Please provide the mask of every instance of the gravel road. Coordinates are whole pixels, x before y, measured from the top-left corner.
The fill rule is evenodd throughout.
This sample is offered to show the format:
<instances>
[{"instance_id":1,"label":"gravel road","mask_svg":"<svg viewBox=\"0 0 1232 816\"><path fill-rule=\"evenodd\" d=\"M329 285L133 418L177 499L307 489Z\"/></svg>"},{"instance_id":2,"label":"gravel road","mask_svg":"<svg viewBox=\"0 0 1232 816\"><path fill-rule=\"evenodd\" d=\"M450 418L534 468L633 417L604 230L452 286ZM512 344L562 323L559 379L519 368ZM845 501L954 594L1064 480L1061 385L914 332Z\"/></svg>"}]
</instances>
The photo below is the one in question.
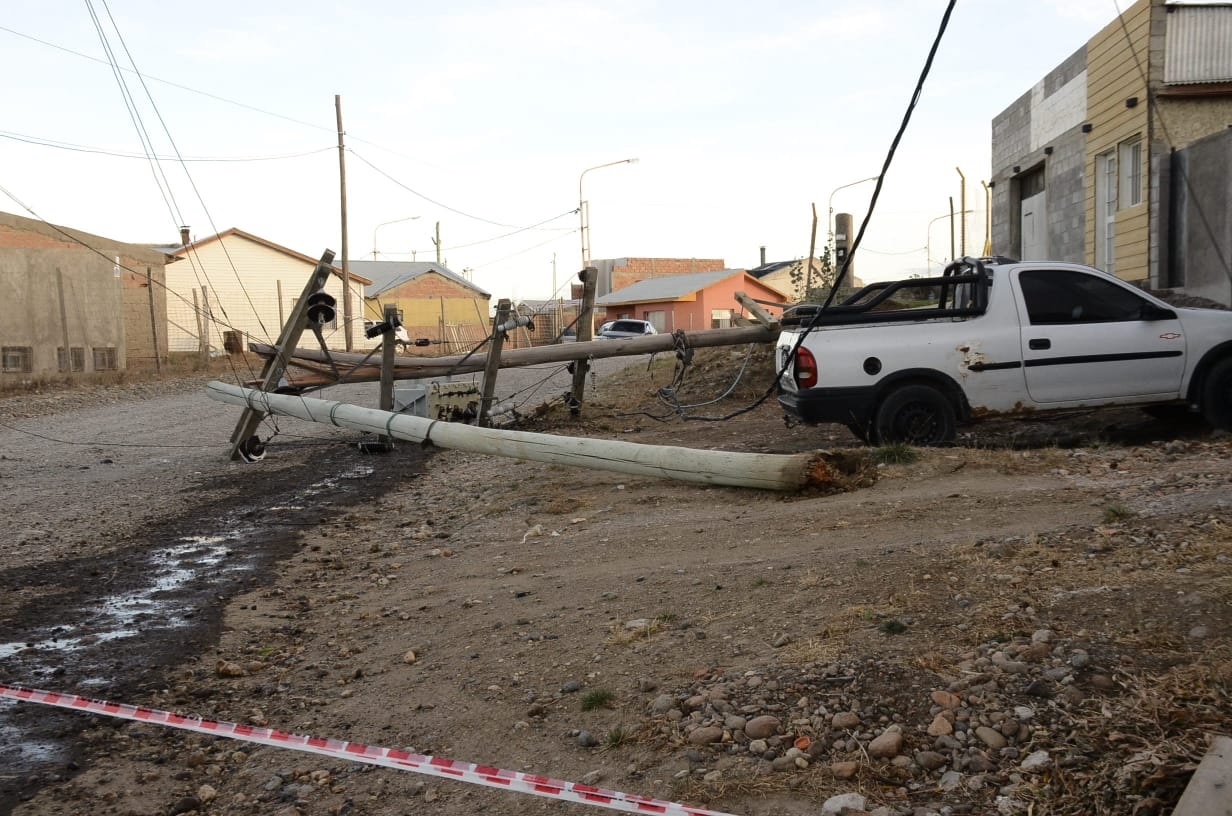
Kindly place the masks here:
<instances>
[{"instance_id":1,"label":"gravel road","mask_svg":"<svg viewBox=\"0 0 1232 816\"><path fill-rule=\"evenodd\" d=\"M356 432L285 418L268 418L257 433L269 442L266 458L256 465L230 461L228 440L241 411L206 398L203 377L11 396L0 400L0 486L7 499L8 532L0 544L4 559L0 573L0 683L61 683L67 674L75 687L102 696L127 694L216 637L222 599L265 578L268 566L290 550L297 530L342 507L374 499L421 471L426 455L414 445L400 444L392 457L375 457L358 452ZM0 815L55 774L44 769L73 763L79 722L65 716L0 706ZM572 378L563 366L507 369L497 379L496 398L526 411L569 390ZM380 403L378 383L334 386L311 393L315 397L375 407ZM595 361L596 376L629 365L629 358ZM482 384L481 375L456 379Z\"/></svg>"}]
</instances>

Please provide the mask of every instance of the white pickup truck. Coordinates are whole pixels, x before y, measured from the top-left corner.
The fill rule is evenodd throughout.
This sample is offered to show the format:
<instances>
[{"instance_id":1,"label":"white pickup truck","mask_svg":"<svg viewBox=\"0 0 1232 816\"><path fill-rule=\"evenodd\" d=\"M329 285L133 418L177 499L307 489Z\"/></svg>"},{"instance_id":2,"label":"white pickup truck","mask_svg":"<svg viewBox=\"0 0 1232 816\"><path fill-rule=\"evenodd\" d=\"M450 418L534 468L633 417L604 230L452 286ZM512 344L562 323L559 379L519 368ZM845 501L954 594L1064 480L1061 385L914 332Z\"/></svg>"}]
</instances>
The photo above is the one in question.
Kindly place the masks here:
<instances>
[{"instance_id":1,"label":"white pickup truck","mask_svg":"<svg viewBox=\"0 0 1232 816\"><path fill-rule=\"evenodd\" d=\"M940 445L953 441L957 425L986 416L1024 414L1048 410L1134 405L1162 411L1197 411L1216 428L1232 429L1232 311L1174 307L1111 275L1080 264L1018 261L1002 258L965 258L949 265L941 277L874 283L828 309L805 304L785 312L776 354L779 377L779 402L789 416L806 423L842 423L870 444Z\"/></svg>"}]
</instances>

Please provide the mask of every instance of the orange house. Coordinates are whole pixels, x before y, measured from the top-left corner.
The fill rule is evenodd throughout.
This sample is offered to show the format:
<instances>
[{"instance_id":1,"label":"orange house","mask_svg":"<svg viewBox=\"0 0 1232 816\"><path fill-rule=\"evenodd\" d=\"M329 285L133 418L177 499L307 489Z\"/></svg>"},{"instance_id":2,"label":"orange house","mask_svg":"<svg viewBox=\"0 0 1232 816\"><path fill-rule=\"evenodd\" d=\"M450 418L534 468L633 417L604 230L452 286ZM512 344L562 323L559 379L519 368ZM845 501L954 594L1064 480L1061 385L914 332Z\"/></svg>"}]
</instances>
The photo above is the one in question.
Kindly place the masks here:
<instances>
[{"instance_id":1,"label":"orange house","mask_svg":"<svg viewBox=\"0 0 1232 816\"><path fill-rule=\"evenodd\" d=\"M660 333L669 333L678 329L689 331L733 326L737 316L746 316L746 311L733 295L741 290L757 301L783 302L787 294L760 281L744 270L723 270L671 275L646 279L612 292L597 299L596 306L606 308L606 320L629 318L649 321ZM779 310L775 307L765 306L766 311L778 317Z\"/></svg>"}]
</instances>

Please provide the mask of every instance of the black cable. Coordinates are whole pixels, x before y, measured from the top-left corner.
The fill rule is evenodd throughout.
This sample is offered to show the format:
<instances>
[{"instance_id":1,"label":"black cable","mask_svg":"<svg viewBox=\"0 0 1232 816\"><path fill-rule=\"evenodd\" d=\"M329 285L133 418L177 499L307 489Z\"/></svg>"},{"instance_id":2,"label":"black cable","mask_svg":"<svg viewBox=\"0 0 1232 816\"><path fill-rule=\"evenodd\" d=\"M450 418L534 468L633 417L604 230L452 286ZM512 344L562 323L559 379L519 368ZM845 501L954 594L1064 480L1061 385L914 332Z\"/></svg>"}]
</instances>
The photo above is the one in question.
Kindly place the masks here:
<instances>
[{"instance_id":1,"label":"black cable","mask_svg":"<svg viewBox=\"0 0 1232 816\"><path fill-rule=\"evenodd\" d=\"M893 139L880 172L863 221L847 256L835 279L828 296L820 309L816 310L807 326L799 331L790 353L784 356L782 366L777 370L774 380L764 394L749 405L723 416L713 417L684 416L685 420L714 421L724 421L756 409L777 391L781 379L791 366L796 353L809 333L817 327L822 313L829 308L845 277L872 217L887 173L919 100L957 1L949 0L922 70L899 127Z\"/></svg>"}]
</instances>

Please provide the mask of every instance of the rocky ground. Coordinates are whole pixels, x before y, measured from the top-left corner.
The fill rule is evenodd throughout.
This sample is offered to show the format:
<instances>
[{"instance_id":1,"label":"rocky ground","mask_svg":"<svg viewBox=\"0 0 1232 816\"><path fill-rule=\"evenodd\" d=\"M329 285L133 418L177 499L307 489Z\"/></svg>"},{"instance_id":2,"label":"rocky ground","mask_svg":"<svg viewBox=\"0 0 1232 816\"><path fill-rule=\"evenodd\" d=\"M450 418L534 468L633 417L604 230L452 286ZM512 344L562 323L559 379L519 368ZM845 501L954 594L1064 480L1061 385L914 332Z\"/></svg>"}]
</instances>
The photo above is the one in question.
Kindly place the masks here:
<instances>
[{"instance_id":1,"label":"rocky ground","mask_svg":"<svg viewBox=\"0 0 1232 816\"><path fill-rule=\"evenodd\" d=\"M837 812L842 806L879 814L1161 814L1170 812L1213 733L1229 734L1232 676L1232 438L1198 428L1163 425L1131 411L980 425L953 448L921 451L859 449L846 431L785 426L773 402L725 421L716 421L765 391L767 361L754 359L727 400L710 405L746 363L742 350L699 354L673 398L693 419L683 420L658 391L674 381L670 359L601 379L580 419L557 407L520 419L522 428L660 444L776 453L851 448L855 462L848 491L786 495L658 481L441 451L426 456L404 445L374 466L402 474L387 487L306 521L256 578L217 597L218 630L140 683L112 687L151 707L483 763L748 816ZM583 813L593 808L149 725L71 715L80 722L80 756L30 789L14 814L234 814ZM0 681L75 691L72 675L23 676L20 653L0 670Z\"/></svg>"}]
</instances>

